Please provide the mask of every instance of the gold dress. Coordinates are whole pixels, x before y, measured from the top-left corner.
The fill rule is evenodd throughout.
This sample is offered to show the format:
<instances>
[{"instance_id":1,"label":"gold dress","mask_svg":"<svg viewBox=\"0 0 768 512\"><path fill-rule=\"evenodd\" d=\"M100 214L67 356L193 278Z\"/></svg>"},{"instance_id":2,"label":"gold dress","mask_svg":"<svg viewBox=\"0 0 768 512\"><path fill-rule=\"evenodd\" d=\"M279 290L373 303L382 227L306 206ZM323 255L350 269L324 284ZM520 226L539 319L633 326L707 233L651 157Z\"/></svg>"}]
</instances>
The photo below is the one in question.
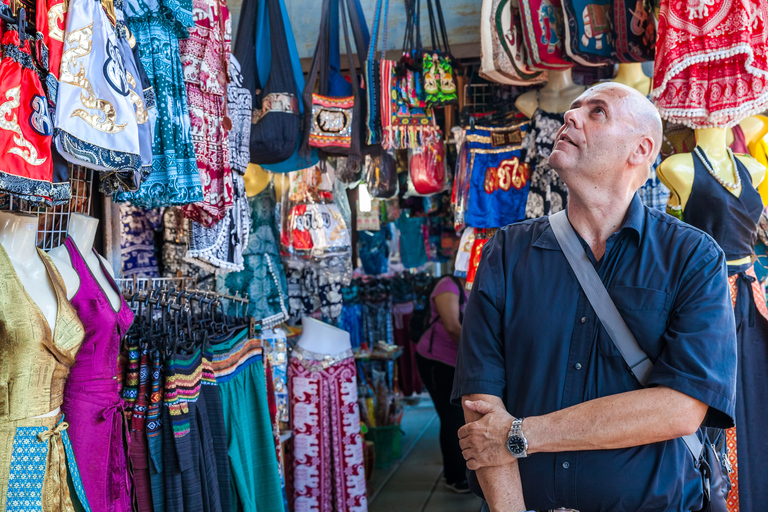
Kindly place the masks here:
<instances>
[{"instance_id":1,"label":"gold dress","mask_svg":"<svg viewBox=\"0 0 768 512\"><path fill-rule=\"evenodd\" d=\"M74 309L67 300L62 279L49 257L38 249L56 296L58 308L53 332L40 309L24 288L4 248L0 244L0 510L27 512L69 511L74 509L67 482L68 470L85 511L90 510L85 499L77 468L66 431L68 424L62 420L61 412L40 418L62 406L64 386L84 338L84 329Z\"/></svg>"}]
</instances>

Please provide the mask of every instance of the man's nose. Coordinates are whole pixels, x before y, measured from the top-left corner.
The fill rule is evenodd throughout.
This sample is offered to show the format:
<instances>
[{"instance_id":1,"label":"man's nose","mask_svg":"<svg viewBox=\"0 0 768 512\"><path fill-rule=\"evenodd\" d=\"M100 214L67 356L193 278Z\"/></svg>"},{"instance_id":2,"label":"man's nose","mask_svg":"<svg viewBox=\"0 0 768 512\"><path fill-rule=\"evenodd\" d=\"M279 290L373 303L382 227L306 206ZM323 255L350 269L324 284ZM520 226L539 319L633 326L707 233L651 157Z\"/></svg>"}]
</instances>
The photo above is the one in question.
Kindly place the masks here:
<instances>
[{"instance_id":1,"label":"man's nose","mask_svg":"<svg viewBox=\"0 0 768 512\"><path fill-rule=\"evenodd\" d=\"M571 109L566 112L564 116L564 122L565 126L571 125L575 128L580 128L581 122L579 114L582 108L577 108L575 109Z\"/></svg>"}]
</instances>

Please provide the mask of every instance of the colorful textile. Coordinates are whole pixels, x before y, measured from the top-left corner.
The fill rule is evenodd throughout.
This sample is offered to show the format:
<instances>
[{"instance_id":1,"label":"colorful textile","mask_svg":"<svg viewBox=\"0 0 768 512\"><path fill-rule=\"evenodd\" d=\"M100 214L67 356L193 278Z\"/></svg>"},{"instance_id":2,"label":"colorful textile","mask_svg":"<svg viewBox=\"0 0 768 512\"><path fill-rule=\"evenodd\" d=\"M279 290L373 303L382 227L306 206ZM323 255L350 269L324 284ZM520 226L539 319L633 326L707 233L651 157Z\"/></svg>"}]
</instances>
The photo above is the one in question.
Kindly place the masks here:
<instances>
[{"instance_id":1,"label":"colorful textile","mask_svg":"<svg viewBox=\"0 0 768 512\"><path fill-rule=\"evenodd\" d=\"M17 31L9 30L2 35L2 50L3 58L0 62L0 191L48 206L69 202L71 191L69 183L53 184L53 161L51 147L53 124L48 112L48 104L32 59L28 39L21 45Z\"/></svg>"},{"instance_id":2,"label":"colorful textile","mask_svg":"<svg viewBox=\"0 0 768 512\"><path fill-rule=\"evenodd\" d=\"M565 15L566 39L564 46L569 57L579 64L593 66L611 63L615 52L613 30L612 9L611 0L562 0Z\"/></svg>"},{"instance_id":3,"label":"colorful textile","mask_svg":"<svg viewBox=\"0 0 768 512\"><path fill-rule=\"evenodd\" d=\"M649 207L664 212L666 208L670 193L669 189L661 182L656 171L662 160L660 155L654 164L651 168L649 177L645 184L639 189L638 193L644 204Z\"/></svg>"},{"instance_id":4,"label":"colorful textile","mask_svg":"<svg viewBox=\"0 0 768 512\"><path fill-rule=\"evenodd\" d=\"M482 258L482 250L485 245L493 236L497 230L493 229L488 230L482 229L475 230L475 238L473 242L467 275L465 287L467 290L471 290L475 279L478 267Z\"/></svg>"},{"instance_id":5,"label":"colorful textile","mask_svg":"<svg viewBox=\"0 0 768 512\"><path fill-rule=\"evenodd\" d=\"M60 74L66 25L67 5L66 0L36 0L35 19L35 25L37 32L36 48L38 57L43 65L45 78L45 89L47 93L47 99L50 105L55 105L57 100L58 82Z\"/></svg>"},{"instance_id":6,"label":"colorful textile","mask_svg":"<svg viewBox=\"0 0 768 512\"><path fill-rule=\"evenodd\" d=\"M183 207L185 216L209 228L225 217L226 211L233 205L233 192L229 152L228 133L231 123L227 115L227 88L231 33L229 13L226 3L219 0L193 0L195 26L189 30L189 38L179 42L185 84L189 101L189 110L192 129L191 134L204 194L203 201Z\"/></svg>"},{"instance_id":7,"label":"colorful textile","mask_svg":"<svg viewBox=\"0 0 768 512\"><path fill-rule=\"evenodd\" d=\"M246 331L242 331L231 340L214 345L213 363L222 403L224 423L228 447L232 482L230 493L231 510L241 510L245 512L255 512L268 511L281 512L285 511L269 410L264 369L259 340L248 340Z\"/></svg>"},{"instance_id":8,"label":"colorful textile","mask_svg":"<svg viewBox=\"0 0 768 512\"><path fill-rule=\"evenodd\" d=\"M734 126L743 118L765 110L768 100L768 21L764 14L768 8L764 0L750 0L743 2L728 0L709 0L705 2L662 2L660 10L652 96L663 118L695 128Z\"/></svg>"},{"instance_id":9,"label":"colorful textile","mask_svg":"<svg viewBox=\"0 0 768 512\"><path fill-rule=\"evenodd\" d=\"M70 423L69 434L75 455L80 461L80 470L86 494L95 510L110 512L131 512L131 484L128 471L125 443L128 433L124 426L122 411L124 407L118 392L117 367L121 336L127 331L133 320L133 314L124 299L120 298L120 308L116 311L71 237L64 242L73 268L80 278L80 286L71 301L85 329L85 338L66 384L62 409ZM116 294L121 292L101 263L100 270L107 277Z\"/></svg>"},{"instance_id":10,"label":"colorful textile","mask_svg":"<svg viewBox=\"0 0 768 512\"><path fill-rule=\"evenodd\" d=\"M264 351L271 365L275 399L277 410L277 419L279 422L288 423L290 419L289 412L288 386L287 371L288 360L287 339L285 331L279 327L274 329L263 329L261 337Z\"/></svg>"},{"instance_id":11,"label":"colorful textile","mask_svg":"<svg viewBox=\"0 0 768 512\"><path fill-rule=\"evenodd\" d=\"M129 56L124 55L112 21L108 19L100 3L87 0L71 0L67 8L67 27L59 81L54 123L56 147L61 156L71 163L85 166L101 171L138 171L142 166L138 122L147 122L147 114L142 100L136 89L138 77L126 72L125 61Z\"/></svg>"},{"instance_id":12,"label":"colorful textile","mask_svg":"<svg viewBox=\"0 0 768 512\"><path fill-rule=\"evenodd\" d=\"M138 43L140 60L155 91L159 116L154 133L152 172L137 192L116 194L115 201L130 201L137 206L145 208L186 204L203 200L203 193L192 143L187 93L184 84L184 76L179 55L179 37L188 37L186 28L193 25L191 0L163 0L162 14L157 0L127 0L125 10L129 25Z\"/></svg>"},{"instance_id":13,"label":"colorful textile","mask_svg":"<svg viewBox=\"0 0 768 512\"><path fill-rule=\"evenodd\" d=\"M73 511L73 505L66 479L68 474L78 483L74 457L68 462L62 440L68 426L67 422L59 422L61 414L47 415L62 406L65 383L84 339L85 331L74 309L67 300L63 280L48 256L38 248L38 256L44 266L58 305L53 330L37 304L30 297L21 282L4 248L0 244L0 330L5 334L0 337L0 358L3 362L4 372L0 384L6 396L0 416L0 488L0 510L13 510L21 512L44 512ZM30 489L37 493L34 501L26 501ZM44 494L35 490L44 486L53 492ZM41 458L25 458L35 454L42 455L44 450L47 455ZM84 508L90 512L86 499L82 498ZM20 345L16 340L28 340Z\"/></svg>"},{"instance_id":14,"label":"colorful textile","mask_svg":"<svg viewBox=\"0 0 768 512\"><path fill-rule=\"evenodd\" d=\"M294 492L291 498L293 509L308 512L365 512L367 508L366 488L363 464L363 442L360 432L360 418L357 398L357 378L355 364L351 352L334 356L309 352L298 346L294 350L289 363L289 376L291 395L291 414L293 434L294 454L292 471Z\"/></svg>"},{"instance_id":15,"label":"colorful textile","mask_svg":"<svg viewBox=\"0 0 768 512\"><path fill-rule=\"evenodd\" d=\"M563 18L563 11L560 0L532 0L521 3L521 17L524 40L532 66L536 68L555 70L567 69L573 66L565 50L565 26Z\"/></svg>"},{"instance_id":16,"label":"colorful textile","mask_svg":"<svg viewBox=\"0 0 768 512\"><path fill-rule=\"evenodd\" d=\"M653 60L656 40L656 23L649 3L642 0L612 0L613 8L613 22L615 39L615 54L620 62L643 62Z\"/></svg>"},{"instance_id":17,"label":"colorful textile","mask_svg":"<svg viewBox=\"0 0 768 512\"><path fill-rule=\"evenodd\" d=\"M552 214L565 209L567 201L567 187L560 177L549 165L549 160L557 133L564 123L564 113L548 113L538 108L531 119L530 128L523 142L526 152L525 160L531 167L530 190L528 196L525 215L526 220Z\"/></svg>"},{"instance_id":18,"label":"colorful textile","mask_svg":"<svg viewBox=\"0 0 768 512\"><path fill-rule=\"evenodd\" d=\"M160 209L144 210L127 203L121 203L120 208L121 221L122 227L121 243L122 277L131 277L135 275L139 277L159 277L157 258L155 254L154 236L156 232L162 229Z\"/></svg>"},{"instance_id":19,"label":"colorful textile","mask_svg":"<svg viewBox=\"0 0 768 512\"><path fill-rule=\"evenodd\" d=\"M252 97L250 91L243 86L244 79L241 70L241 66L233 54L229 55L229 76L231 81L227 86L227 114L231 121L232 127L228 135L228 142L230 159L229 161L231 169L237 173L244 174L250 161L250 137L252 110Z\"/></svg>"},{"instance_id":20,"label":"colorful textile","mask_svg":"<svg viewBox=\"0 0 768 512\"><path fill-rule=\"evenodd\" d=\"M461 237L458 250L456 254L456 260L454 266L454 276L459 277L466 277L468 271L472 248L475 236L475 230L471 226L464 229Z\"/></svg>"},{"instance_id":21,"label":"colorful textile","mask_svg":"<svg viewBox=\"0 0 768 512\"><path fill-rule=\"evenodd\" d=\"M479 228L498 228L524 219L529 188L530 166L523 161L522 144L528 128L528 123L521 123L513 126L501 128L479 127L467 129L466 141L467 149L465 156L468 160L469 192L464 220L468 226Z\"/></svg>"}]
</instances>

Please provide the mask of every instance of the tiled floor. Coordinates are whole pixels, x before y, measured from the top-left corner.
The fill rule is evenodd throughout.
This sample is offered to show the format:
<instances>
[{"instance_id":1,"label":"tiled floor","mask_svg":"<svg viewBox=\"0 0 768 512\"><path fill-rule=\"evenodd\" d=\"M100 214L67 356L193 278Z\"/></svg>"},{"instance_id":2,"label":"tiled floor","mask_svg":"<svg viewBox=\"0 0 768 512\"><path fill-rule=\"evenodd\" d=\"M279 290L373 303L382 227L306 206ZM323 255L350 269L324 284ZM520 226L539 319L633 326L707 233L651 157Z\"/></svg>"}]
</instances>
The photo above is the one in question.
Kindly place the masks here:
<instances>
[{"instance_id":1,"label":"tiled floor","mask_svg":"<svg viewBox=\"0 0 768 512\"><path fill-rule=\"evenodd\" d=\"M369 485L369 512L479 512L481 504L480 500L472 494L460 495L447 489L444 485L442 477L442 459L439 446L439 422L429 397L425 396L418 405L406 407L401 427L404 433L402 449L403 455L400 461L394 463L388 468L375 470Z\"/></svg>"}]
</instances>

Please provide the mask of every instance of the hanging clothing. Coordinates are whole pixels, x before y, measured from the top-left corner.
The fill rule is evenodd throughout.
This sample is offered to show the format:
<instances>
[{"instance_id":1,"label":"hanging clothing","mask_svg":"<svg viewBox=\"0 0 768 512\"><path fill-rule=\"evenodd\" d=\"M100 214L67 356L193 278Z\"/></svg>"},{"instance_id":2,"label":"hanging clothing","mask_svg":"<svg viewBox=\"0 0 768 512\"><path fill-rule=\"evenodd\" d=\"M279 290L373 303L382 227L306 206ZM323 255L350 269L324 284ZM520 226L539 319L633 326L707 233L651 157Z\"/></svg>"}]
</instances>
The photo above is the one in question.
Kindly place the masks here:
<instances>
[{"instance_id":1,"label":"hanging clothing","mask_svg":"<svg viewBox=\"0 0 768 512\"><path fill-rule=\"evenodd\" d=\"M58 82L60 74L66 26L67 4L66 0L36 0L35 19L35 27L37 31L36 49L38 58L42 65L44 78L44 87L49 105L55 106L58 98Z\"/></svg>"},{"instance_id":2,"label":"hanging clothing","mask_svg":"<svg viewBox=\"0 0 768 512\"><path fill-rule=\"evenodd\" d=\"M70 183L52 183L54 170L51 148L53 124L48 112L48 104L32 60L28 39L22 45L17 31L7 30L2 36L2 50L3 58L0 62L0 192L5 192L20 198L49 206L68 203L71 197Z\"/></svg>"},{"instance_id":3,"label":"hanging clothing","mask_svg":"<svg viewBox=\"0 0 768 512\"><path fill-rule=\"evenodd\" d=\"M739 125L732 126L733 139L734 139L730 146L731 149L734 153L745 154L749 155L750 154L746 139L743 130Z\"/></svg>"},{"instance_id":4,"label":"hanging clothing","mask_svg":"<svg viewBox=\"0 0 768 512\"><path fill-rule=\"evenodd\" d=\"M399 382L403 395L407 397L416 394L420 394L423 389L422 381L419 375L416 363L416 346L411 341L409 337L409 328L411 316L413 312L413 301L403 303L399 303L393 304L392 310L393 316L393 333L394 343L403 348L403 355L397 359L399 371Z\"/></svg>"},{"instance_id":5,"label":"hanging clothing","mask_svg":"<svg viewBox=\"0 0 768 512\"><path fill-rule=\"evenodd\" d=\"M560 177L549 165L549 160L558 130L564 125L564 113L549 113L537 108L530 122L530 128L526 135L523 145L526 150L525 162L531 166L530 186L525 213L525 218L530 219L553 214L566 208L567 202L567 187Z\"/></svg>"},{"instance_id":6,"label":"hanging clothing","mask_svg":"<svg viewBox=\"0 0 768 512\"><path fill-rule=\"evenodd\" d=\"M120 212L122 228L121 235L121 250L122 270L121 275L125 278L135 275L139 277L159 277L158 266L155 250L154 238L156 232L162 230L161 213L160 209L146 210L135 207L128 203L121 203Z\"/></svg>"},{"instance_id":7,"label":"hanging clothing","mask_svg":"<svg viewBox=\"0 0 768 512\"><path fill-rule=\"evenodd\" d=\"M699 3L662 2L659 17L657 45L654 69L652 97L664 119L696 128L733 126L745 117L764 111L768 102L766 88L768 77L768 22L762 14L766 9L765 1L756 0L734 3L723 0L712 0Z\"/></svg>"},{"instance_id":8,"label":"hanging clothing","mask_svg":"<svg viewBox=\"0 0 768 512\"><path fill-rule=\"evenodd\" d=\"M360 432L360 418L358 405L356 368L351 350L340 354L332 355L314 353L297 346L293 351L288 368L291 394L291 414L294 444L293 473L294 492L292 497L293 509L311 512L365 512L367 508L366 488L363 461L363 442Z\"/></svg>"},{"instance_id":9,"label":"hanging clothing","mask_svg":"<svg viewBox=\"0 0 768 512\"><path fill-rule=\"evenodd\" d=\"M275 217L276 200L274 186L270 183L262 192L248 199L251 224L247 242L243 251L244 271L229 273L225 279L225 285L231 294L238 292L241 296L251 297L246 314L261 322L264 329L279 324L288 319L287 290L286 277L277 245L278 235Z\"/></svg>"},{"instance_id":10,"label":"hanging clothing","mask_svg":"<svg viewBox=\"0 0 768 512\"><path fill-rule=\"evenodd\" d=\"M233 174L233 205L227 212L223 219L209 228L192 220L191 225L190 247L186 259L213 272L217 269L221 269L225 271L242 271L244 267L243 249L248 245L251 218L249 205L242 176L238 174Z\"/></svg>"},{"instance_id":11,"label":"hanging clothing","mask_svg":"<svg viewBox=\"0 0 768 512\"><path fill-rule=\"evenodd\" d=\"M191 229L189 220L184 217L180 207L165 208L162 219L163 223L162 268L162 277L176 277L179 271L182 276L194 278L198 283L212 275L210 271L205 269L198 265L189 262L186 258L189 246L189 238Z\"/></svg>"},{"instance_id":12,"label":"hanging clothing","mask_svg":"<svg viewBox=\"0 0 768 512\"><path fill-rule=\"evenodd\" d=\"M288 356L287 336L284 330L278 327L274 329L268 329L262 330L261 338L265 355L269 360L272 372L272 380L274 389L275 403L277 411L276 417L278 421L287 424L289 421L289 405L287 372Z\"/></svg>"},{"instance_id":13,"label":"hanging clothing","mask_svg":"<svg viewBox=\"0 0 768 512\"><path fill-rule=\"evenodd\" d=\"M230 494L231 510L241 510L245 512L258 512L263 511L284 512L283 498L270 418L261 344L259 339L248 339L248 333L245 329L228 341L215 344L212 364L221 397L224 414L224 426L222 430L226 435L232 479Z\"/></svg>"},{"instance_id":14,"label":"hanging clothing","mask_svg":"<svg viewBox=\"0 0 768 512\"><path fill-rule=\"evenodd\" d=\"M69 433L75 455L80 461L80 473L90 505L96 510L108 512L131 512L131 484L128 471L125 443L128 433L124 428L123 405L118 391L117 366L121 335L125 334L133 320L133 314L124 300L120 297L120 308L115 311L107 295L88 266L73 239L69 237L64 241L74 270L80 278L80 286L71 301L85 329L85 338L66 384L62 409L70 424ZM119 289L101 262L100 267L115 292L120 295Z\"/></svg>"},{"instance_id":15,"label":"hanging clothing","mask_svg":"<svg viewBox=\"0 0 768 512\"><path fill-rule=\"evenodd\" d=\"M427 263L427 258L425 245L423 228L425 221L425 217L411 217L401 216L395 223L397 228L400 233L400 255L402 264L406 268L417 268Z\"/></svg>"},{"instance_id":16,"label":"hanging clothing","mask_svg":"<svg viewBox=\"0 0 768 512\"><path fill-rule=\"evenodd\" d=\"M0 358L3 362L4 371L0 387L7 398L0 411L0 503L0 509L24 512L72 512L77 500L87 512L91 510L84 492L68 432L69 424L60 413L66 381L85 336L85 331L74 309L67 300L63 281L50 258L38 248L37 253L44 266L57 301L56 324L52 327L22 284L4 248L0 244L0 333ZM71 494L66 481L72 479L76 495Z\"/></svg>"},{"instance_id":17,"label":"hanging clothing","mask_svg":"<svg viewBox=\"0 0 768 512\"><path fill-rule=\"evenodd\" d=\"M470 128L467 132L465 145L467 146L466 156L469 160L469 194L464 220L468 226L479 228L498 228L524 219L529 188L530 166L523 161L522 144L528 130L528 123L520 123L516 125L502 128L482 127Z\"/></svg>"},{"instance_id":18,"label":"hanging clothing","mask_svg":"<svg viewBox=\"0 0 768 512\"><path fill-rule=\"evenodd\" d=\"M670 193L669 189L661 182L657 174L656 170L662 161L661 155L659 155L650 170L649 178L643 186L639 189L638 193L644 204L650 208L665 212Z\"/></svg>"},{"instance_id":19,"label":"hanging clothing","mask_svg":"<svg viewBox=\"0 0 768 512\"><path fill-rule=\"evenodd\" d=\"M130 85L136 83L136 77L126 73L125 56L116 35L113 23L109 20L100 3L89 0L71 0L67 10L67 26L58 91L55 121L57 150L68 162L102 171L138 171L141 166L138 120L146 121L146 111L140 97Z\"/></svg>"},{"instance_id":20,"label":"hanging clothing","mask_svg":"<svg viewBox=\"0 0 768 512\"><path fill-rule=\"evenodd\" d=\"M227 87L227 114L231 121L232 128L229 132L228 141L230 158L229 162L232 170L242 175L246 172L250 159L250 136L252 112L252 96L249 90L244 87L244 78L241 71L241 66L233 54L229 54L229 73L230 81Z\"/></svg>"},{"instance_id":21,"label":"hanging clothing","mask_svg":"<svg viewBox=\"0 0 768 512\"><path fill-rule=\"evenodd\" d=\"M228 130L231 126L231 121L227 116L228 57L230 53L231 27L226 2L219 0L193 0L195 24L189 31L189 38L181 40L179 44L184 81L186 86L191 124L191 135L203 189L203 201L183 206L185 216L209 228L225 217L227 209L233 205L233 196L228 137Z\"/></svg>"},{"instance_id":22,"label":"hanging clothing","mask_svg":"<svg viewBox=\"0 0 768 512\"><path fill-rule=\"evenodd\" d=\"M148 208L186 204L203 200L203 193L191 137L191 126L188 105L189 105L179 53L179 39L188 37L187 28L194 25L191 0L128 0L124 7L129 26L137 40L141 62L155 91L159 116L155 129L152 149L153 157L151 174L145 180L137 192L115 194L115 201L130 201L137 206Z\"/></svg>"}]
</instances>

